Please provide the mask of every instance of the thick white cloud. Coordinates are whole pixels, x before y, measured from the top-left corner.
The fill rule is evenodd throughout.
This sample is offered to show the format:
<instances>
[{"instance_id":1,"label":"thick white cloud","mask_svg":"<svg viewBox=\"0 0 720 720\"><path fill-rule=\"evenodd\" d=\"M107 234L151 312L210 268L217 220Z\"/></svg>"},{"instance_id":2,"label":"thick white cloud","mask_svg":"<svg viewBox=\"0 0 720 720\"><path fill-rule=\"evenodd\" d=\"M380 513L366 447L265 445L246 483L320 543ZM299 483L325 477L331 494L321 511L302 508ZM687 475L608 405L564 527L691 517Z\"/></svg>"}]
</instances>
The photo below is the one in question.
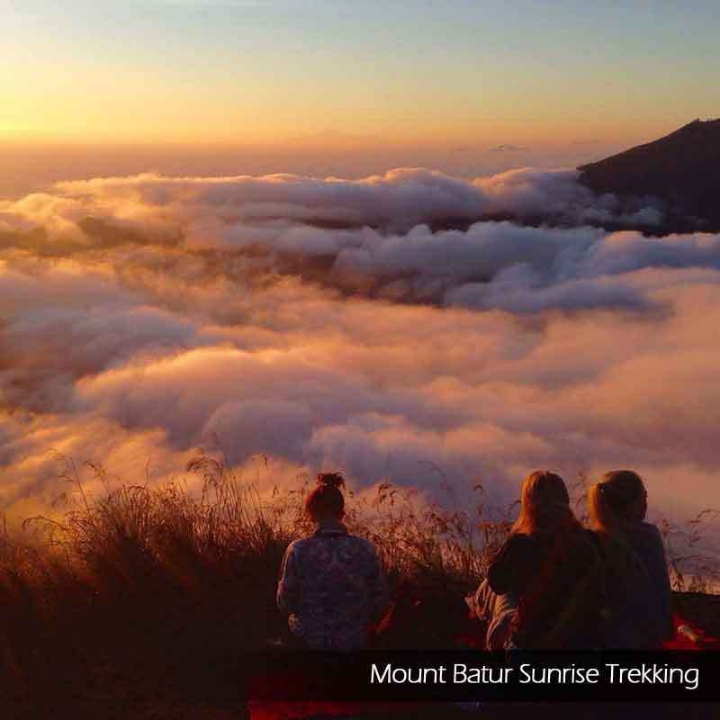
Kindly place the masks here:
<instances>
[{"instance_id":1,"label":"thick white cloud","mask_svg":"<svg viewBox=\"0 0 720 720\"><path fill-rule=\"evenodd\" d=\"M577 170L552 171L527 169L515 170L470 182L420 168L404 168L357 180L321 179L292 175L244 176L209 178L172 178L154 174L57 183L52 193L37 193L15 201L0 202L0 232L27 232L40 225L51 238L72 239L80 243L96 241L115 242L118 235L107 227L127 233L139 230L146 236L170 242L178 239L178 230L197 246L225 242L236 246L248 241L253 233L260 239L274 228L298 225L333 228L371 227L383 232L405 233L418 224L437 226L470 223L492 215L509 215L570 224L611 222L633 226L658 224L663 218L662 211L650 198L619 199L613 195L597 196L577 182Z\"/></svg>"},{"instance_id":2,"label":"thick white cloud","mask_svg":"<svg viewBox=\"0 0 720 720\"><path fill-rule=\"evenodd\" d=\"M609 232L583 224L605 221L633 226L663 219L650 199L621 200L611 195L597 196L577 182L578 171L516 170L469 182L421 169L403 169L359 180L319 179L287 175L210 178L169 178L150 174L131 177L59 183L53 193L37 194L0 205L0 214L11 238L32 251L56 254L74 246L76 250L115 250L128 245L172 249L200 254L217 253L216 272L226 276L262 279L270 274L292 276L350 293L401 301L467 305L476 308L502 308L517 312L532 312L548 308L645 307L645 300L621 280L610 281L606 278L646 267L717 267L719 236L701 234L653 238L634 231ZM535 227L483 220L500 216L546 223ZM166 262L161 253L155 253L155 263ZM141 263L144 268L151 258L146 252Z\"/></svg>"},{"instance_id":3,"label":"thick white cloud","mask_svg":"<svg viewBox=\"0 0 720 720\"><path fill-rule=\"evenodd\" d=\"M464 492L479 480L499 502L513 498L523 474L537 467L553 467L568 476L629 465L647 475L653 509L682 514L720 503L720 455L715 437L720 417L717 369L720 362L720 237L708 233L651 237L634 230L611 232L591 227L531 227L509 222L469 222L484 214L545 215L581 221L586 212L625 212L613 198L595 198L576 184L573 173L516 172L472 184L424 171L402 171L354 182L277 176L266 178L172 179L149 176L61 184L54 193L24 199L0 207L5 230L18 244L0 251L0 495L4 506L23 513L61 493L50 448L105 464L122 479L137 481L149 460L158 480L179 472L197 447L222 446L230 462L247 470L259 453L269 457L268 481L290 482L297 471L341 468L360 487L386 479L431 490L439 485L433 462ZM441 229L435 224L465 218L466 229Z\"/></svg>"},{"instance_id":4,"label":"thick white cloud","mask_svg":"<svg viewBox=\"0 0 720 720\"><path fill-rule=\"evenodd\" d=\"M662 202L652 198L620 198L612 194L598 196L578 182L579 172L573 169L545 170L524 168L508 171L490 177L477 179L474 183L482 192L486 200L485 214L509 214L522 218L545 218L577 225L585 222L595 224L611 223L652 227L662 222L664 215Z\"/></svg>"}]
</instances>

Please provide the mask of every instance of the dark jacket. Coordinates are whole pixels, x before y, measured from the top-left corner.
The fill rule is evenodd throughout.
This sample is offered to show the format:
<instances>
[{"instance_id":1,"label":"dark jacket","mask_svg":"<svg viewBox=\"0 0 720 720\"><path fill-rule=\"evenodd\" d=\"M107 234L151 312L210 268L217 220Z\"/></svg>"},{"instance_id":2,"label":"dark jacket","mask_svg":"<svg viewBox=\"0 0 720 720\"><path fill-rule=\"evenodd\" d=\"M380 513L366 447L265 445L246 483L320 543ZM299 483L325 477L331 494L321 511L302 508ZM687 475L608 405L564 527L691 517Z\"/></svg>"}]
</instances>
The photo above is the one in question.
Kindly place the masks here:
<instances>
[{"instance_id":1,"label":"dark jacket","mask_svg":"<svg viewBox=\"0 0 720 720\"><path fill-rule=\"evenodd\" d=\"M598 647L601 642L601 612L603 604L603 574L601 561L592 534L573 521L551 533L511 534L488 570L488 582L493 591L499 594L514 592L518 599L518 610L512 633L513 642L520 648L537 649L581 649Z\"/></svg>"},{"instance_id":2,"label":"dark jacket","mask_svg":"<svg viewBox=\"0 0 720 720\"><path fill-rule=\"evenodd\" d=\"M626 528L622 542L598 533L598 546L602 553L606 571L606 622L604 632L604 646L613 649L638 649L655 648L674 636L671 588L662 539L658 528L650 523L642 522Z\"/></svg>"}]
</instances>

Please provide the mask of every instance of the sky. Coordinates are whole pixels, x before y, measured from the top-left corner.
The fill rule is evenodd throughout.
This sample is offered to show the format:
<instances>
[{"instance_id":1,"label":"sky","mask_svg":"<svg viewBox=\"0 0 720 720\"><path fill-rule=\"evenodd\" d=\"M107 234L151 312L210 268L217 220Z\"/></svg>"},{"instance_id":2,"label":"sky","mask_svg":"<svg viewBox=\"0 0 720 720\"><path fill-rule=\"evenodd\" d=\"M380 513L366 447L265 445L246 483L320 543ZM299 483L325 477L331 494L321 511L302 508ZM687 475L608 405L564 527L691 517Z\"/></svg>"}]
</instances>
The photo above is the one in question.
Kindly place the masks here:
<instances>
[{"instance_id":1,"label":"sky","mask_svg":"<svg viewBox=\"0 0 720 720\"><path fill-rule=\"evenodd\" d=\"M535 0L426 2L419 0L39 0L0 0L1 91L0 144L210 144L311 149L400 147L417 151L462 146L526 148L595 143L632 144L670 131L695 118L720 114L720 87L718 83L720 7L714 0L699 2L539 2Z\"/></svg>"}]
</instances>

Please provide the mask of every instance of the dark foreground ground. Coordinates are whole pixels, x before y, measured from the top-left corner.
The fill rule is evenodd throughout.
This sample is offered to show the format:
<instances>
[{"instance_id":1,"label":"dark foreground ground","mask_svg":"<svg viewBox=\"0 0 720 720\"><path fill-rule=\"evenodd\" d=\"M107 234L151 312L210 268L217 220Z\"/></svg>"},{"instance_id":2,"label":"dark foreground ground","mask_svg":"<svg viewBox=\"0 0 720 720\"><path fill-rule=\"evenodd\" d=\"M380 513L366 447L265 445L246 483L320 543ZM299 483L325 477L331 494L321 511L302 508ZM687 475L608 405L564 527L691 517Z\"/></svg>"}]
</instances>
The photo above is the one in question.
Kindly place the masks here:
<instances>
[{"instance_id":1,"label":"dark foreground ground","mask_svg":"<svg viewBox=\"0 0 720 720\"><path fill-rule=\"evenodd\" d=\"M171 655L138 656L111 654L86 656L80 648L65 647L61 654L54 648L34 651L30 660L32 672L4 677L0 702L1 720L49 719L108 720L150 719L155 720L228 720L248 717L248 708L239 698L224 698L217 693L215 683L206 681L228 670L222 667L228 648L221 652L209 647L181 660ZM428 719L437 718L485 717L500 720L512 720L529 717L580 718L640 719L645 717L690 720L720 719L720 706L637 704L633 705L503 704L484 704L477 712L470 713L453 705L435 704L400 712L390 711L366 716L380 720L393 717ZM716 636L720 636L720 595L676 594L676 604L679 614ZM264 718L294 717L287 708Z\"/></svg>"}]
</instances>

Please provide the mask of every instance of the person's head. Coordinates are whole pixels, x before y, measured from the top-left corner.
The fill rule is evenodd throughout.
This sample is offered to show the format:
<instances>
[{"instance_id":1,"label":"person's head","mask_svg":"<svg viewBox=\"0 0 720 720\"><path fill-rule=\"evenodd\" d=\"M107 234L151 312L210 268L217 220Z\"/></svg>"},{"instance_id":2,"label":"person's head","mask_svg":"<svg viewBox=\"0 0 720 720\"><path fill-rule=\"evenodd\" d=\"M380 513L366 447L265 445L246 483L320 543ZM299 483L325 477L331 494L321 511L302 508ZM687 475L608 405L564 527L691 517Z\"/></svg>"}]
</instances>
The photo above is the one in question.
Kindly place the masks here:
<instances>
[{"instance_id":1,"label":"person's head","mask_svg":"<svg viewBox=\"0 0 720 720\"><path fill-rule=\"evenodd\" d=\"M606 473L597 484L591 487L588 496L588 510L591 524L595 529L610 532L620 529L629 523L641 522L645 517L647 509L647 494L643 481L637 473L629 470L618 470Z\"/></svg>"},{"instance_id":2,"label":"person's head","mask_svg":"<svg viewBox=\"0 0 720 720\"><path fill-rule=\"evenodd\" d=\"M528 534L558 528L565 523L576 522L570 506L569 495L564 481L558 474L545 470L532 472L523 483L521 491L521 507L519 516L512 530L517 533Z\"/></svg>"},{"instance_id":3,"label":"person's head","mask_svg":"<svg viewBox=\"0 0 720 720\"><path fill-rule=\"evenodd\" d=\"M344 514L344 497L340 488L344 486L345 482L341 474L337 473L322 473L317 476L317 486L308 496L305 503L305 509L312 520L317 523L335 520L341 520Z\"/></svg>"}]
</instances>

